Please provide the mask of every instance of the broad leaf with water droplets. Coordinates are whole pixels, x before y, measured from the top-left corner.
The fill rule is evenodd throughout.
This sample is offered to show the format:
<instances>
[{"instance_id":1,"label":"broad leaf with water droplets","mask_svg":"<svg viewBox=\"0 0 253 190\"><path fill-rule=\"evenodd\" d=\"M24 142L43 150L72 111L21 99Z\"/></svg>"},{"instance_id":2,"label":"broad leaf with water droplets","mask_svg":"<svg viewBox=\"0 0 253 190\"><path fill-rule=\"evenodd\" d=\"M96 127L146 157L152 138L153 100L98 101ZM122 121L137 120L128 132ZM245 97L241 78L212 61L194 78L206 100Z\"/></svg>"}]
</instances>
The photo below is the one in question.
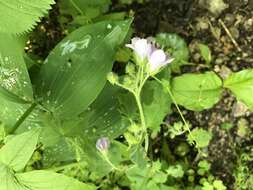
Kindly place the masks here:
<instances>
[{"instance_id":1,"label":"broad leaf with water droplets","mask_svg":"<svg viewBox=\"0 0 253 190\"><path fill-rule=\"evenodd\" d=\"M18 102L33 101L33 95L32 88L30 80L28 73L23 57L23 50L19 45L16 39L10 35L6 34L0 34L0 89L1 87L0 94L0 99L3 95L5 99L9 97L12 101Z\"/></svg>"},{"instance_id":2,"label":"broad leaf with water droplets","mask_svg":"<svg viewBox=\"0 0 253 190\"><path fill-rule=\"evenodd\" d=\"M47 109L54 113L55 116L61 119L67 119L77 115L83 111L94 101L105 85L107 73L111 71L114 58L115 50L123 41L128 32L131 21L106 21L81 27L69 35L57 45L55 49L50 54L42 67L36 83L37 89L37 94L38 98Z\"/></svg>"}]
</instances>

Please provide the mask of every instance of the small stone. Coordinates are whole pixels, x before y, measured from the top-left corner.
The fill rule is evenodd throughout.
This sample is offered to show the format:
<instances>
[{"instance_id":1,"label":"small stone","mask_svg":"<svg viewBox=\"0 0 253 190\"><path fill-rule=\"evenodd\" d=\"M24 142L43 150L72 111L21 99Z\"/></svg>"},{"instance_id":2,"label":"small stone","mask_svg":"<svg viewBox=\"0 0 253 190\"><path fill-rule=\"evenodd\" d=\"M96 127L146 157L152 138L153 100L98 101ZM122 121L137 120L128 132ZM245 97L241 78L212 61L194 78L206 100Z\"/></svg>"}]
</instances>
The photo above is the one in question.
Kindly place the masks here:
<instances>
[{"instance_id":1,"label":"small stone","mask_svg":"<svg viewBox=\"0 0 253 190\"><path fill-rule=\"evenodd\" d=\"M234 27L230 27L232 28L229 28L230 32L233 37L233 38L238 39L240 37L240 33L238 29Z\"/></svg>"},{"instance_id":2,"label":"small stone","mask_svg":"<svg viewBox=\"0 0 253 190\"><path fill-rule=\"evenodd\" d=\"M244 103L237 101L239 102L234 103L233 107L232 108L232 115L235 117L240 117L246 115L246 113L248 109L248 108Z\"/></svg>"},{"instance_id":3,"label":"small stone","mask_svg":"<svg viewBox=\"0 0 253 190\"><path fill-rule=\"evenodd\" d=\"M220 70L219 73L222 79L226 79L232 72L229 68L224 65L222 65Z\"/></svg>"},{"instance_id":4,"label":"small stone","mask_svg":"<svg viewBox=\"0 0 253 190\"><path fill-rule=\"evenodd\" d=\"M229 26L233 25L233 24L235 21L235 16L232 14L228 13L227 15L226 13L224 20L227 26Z\"/></svg>"}]
</instances>

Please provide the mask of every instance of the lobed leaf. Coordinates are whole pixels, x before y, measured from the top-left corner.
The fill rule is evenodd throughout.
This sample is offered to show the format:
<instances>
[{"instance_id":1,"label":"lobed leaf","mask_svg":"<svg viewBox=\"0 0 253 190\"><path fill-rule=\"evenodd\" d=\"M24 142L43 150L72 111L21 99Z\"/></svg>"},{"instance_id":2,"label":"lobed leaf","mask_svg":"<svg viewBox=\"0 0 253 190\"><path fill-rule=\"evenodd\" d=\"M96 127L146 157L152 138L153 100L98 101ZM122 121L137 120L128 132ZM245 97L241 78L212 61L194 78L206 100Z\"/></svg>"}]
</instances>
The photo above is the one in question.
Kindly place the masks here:
<instances>
[{"instance_id":1,"label":"lobed leaf","mask_svg":"<svg viewBox=\"0 0 253 190\"><path fill-rule=\"evenodd\" d=\"M7 0L9 1L4 0L0 0L0 16L1 20L0 27L0 32L15 34L18 34L26 32L32 29L34 26L45 13L50 9L50 5L54 4L54 0Z\"/></svg>"}]
</instances>

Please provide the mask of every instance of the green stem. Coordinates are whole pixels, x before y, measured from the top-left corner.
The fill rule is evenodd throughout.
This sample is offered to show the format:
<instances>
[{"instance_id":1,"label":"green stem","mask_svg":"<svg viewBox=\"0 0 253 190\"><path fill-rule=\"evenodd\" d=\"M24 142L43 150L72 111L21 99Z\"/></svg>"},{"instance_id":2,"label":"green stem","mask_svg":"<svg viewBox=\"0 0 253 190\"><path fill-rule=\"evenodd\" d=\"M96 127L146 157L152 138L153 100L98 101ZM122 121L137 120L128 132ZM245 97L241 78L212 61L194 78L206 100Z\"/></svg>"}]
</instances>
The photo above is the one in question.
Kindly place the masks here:
<instances>
[{"instance_id":1,"label":"green stem","mask_svg":"<svg viewBox=\"0 0 253 190\"><path fill-rule=\"evenodd\" d=\"M140 93L136 93L138 94L134 94L134 98L135 97L139 112L141 121L141 124L143 131L145 138L144 136L145 142L145 151L148 152L149 141L149 137L148 136L146 124L145 119L143 108L141 102Z\"/></svg>"},{"instance_id":2,"label":"green stem","mask_svg":"<svg viewBox=\"0 0 253 190\"><path fill-rule=\"evenodd\" d=\"M162 81L156 77L155 76L151 76L164 87L165 87L165 88L169 94L172 100L175 105L178 112L179 112L180 116L183 121L184 125L186 126L187 130L189 133L189 134L191 137L193 139L190 128L183 115L172 93L173 92L171 92L169 87L163 85Z\"/></svg>"},{"instance_id":3,"label":"green stem","mask_svg":"<svg viewBox=\"0 0 253 190\"><path fill-rule=\"evenodd\" d=\"M13 128L10 132L10 134L15 133L15 132L19 127L25 120L27 118L37 105L38 104L34 102L34 103L31 104L31 105L25 112L18 120L13 127Z\"/></svg>"},{"instance_id":4,"label":"green stem","mask_svg":"<svg viewBox=\"0 0 253 190\"><path fill-rule=\"evenodd\" d=\"M106 153L101 152L102 155L104 159L113 169L114 170L115 170L122 171L118 168L111 162Z\"/></svg>"}]
</instances>

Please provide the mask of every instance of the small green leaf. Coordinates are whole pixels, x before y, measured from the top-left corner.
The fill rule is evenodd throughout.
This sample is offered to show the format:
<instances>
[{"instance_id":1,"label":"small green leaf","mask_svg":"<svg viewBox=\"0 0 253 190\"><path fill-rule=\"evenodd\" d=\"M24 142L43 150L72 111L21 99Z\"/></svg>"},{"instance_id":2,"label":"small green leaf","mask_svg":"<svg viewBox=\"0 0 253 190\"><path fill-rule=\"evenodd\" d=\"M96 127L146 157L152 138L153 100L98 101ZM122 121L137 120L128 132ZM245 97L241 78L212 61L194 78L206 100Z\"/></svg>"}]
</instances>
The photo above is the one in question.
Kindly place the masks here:
<instances>
[{"instance_id":1,"label":"small green leaf","mask_svg":"<svg viewBox=\"0 0 253 190\"><path fill-rule=\"evenodd\" d=\"M126 174L131 183L131 189L136 190L144 189L146 190L150 190L157 189L159 190L159 186L163 183L165 183L167 179L167 174L161 170L161 163L157 161L158 162L154 162L151 164L146 165L146 167L142 168L140 168L136 165L129 168L128 169L126 172Z\"/></svg>"},{"instance_id":2,"label":"small green leaf","mask_svg":"<svg viewBox=\"0 0 253 190\"><path fill-rule=\"evenodd\" d=\"M161 46L166 49L171 53L171 57L174 58L173 62L171 63L171 67L174 72L179 72L180 70L180 66L188 64L189 55L189 51L186 43L183 38L182 38L176 34L165 33L161 33L156 36L156 42Z\"/></svg>"},{"instance_id":3,"label":"small green leaf","mask_svg":"<svg viewBox=\"0 0 253 190\"><path fill-rule=\"evenodd\" d=\"M108 11L111 0L63 0L59 0L58 2L60 13L60 18L63 24L63 26L67 24L69 24L69 16L73 17L73 22L70 22L71 26L76 26L85 25L92 21L90 20L98 17L104 13ZM108 19L106 20L110 20L112 19Z\"/></svg>"},{"instance_id":4,"label":"small green leaf","mask_svg":"<svg viewBox=\"0 0 253 190\"><path fill-rule=\"evenodd\" d=\"M172 92L178 104L183 106L187 108L188 109L195 111L199 111L210 108L219 101L222 93L222 82L220 78L213 72L207 72L204 74L185 74L178 77L173 78L172 83Z\"/></svg>"},{"instance_id":5,"label":"small green leaf","mask_svg":"<svg viewBox=\"0 0 253 190\"><path fill-rule=\"evenodd\" d=\"M158 83L155 81L151 81L146 83L142 92L142 98L144 110L144 114L146 119L147 126L151 129L155 131L159 131L160 130L160 126L164 119L166 115L170 113L171 109L170 107L172 102L169 95L165 90L162 85Z\"/></svg>"},{"instance_id":6,"label":"small green leaf","mask_svg":"<svg viewBox=\"0 0 253 190\"><path fill-rule=\"evenodd\" d=\"M54 0L35 0L37 1L31 0L11 0L7 1L3 0L0 0L0 16L1 20L0 27L0 32L10 33L15 34L20 34L32 29L32 28L46 12L50 9L50 4L54 4Z\"/></svg>"},{"instance_id":7,"label":"small green leaf","mask_svg":"<svg viewBox=\"0 0 253 190\"><path fill-rule=\"evenodd\" d=\"M211 141L212 137L212 133L201 128L196 128L191 131L191 134L188 135L188 140L191 145L194 141L195 142L197 147L199 148L203 148L208 146L210 141Z\"/></svg>"},{"instance_id":8,"label":"small green leaf","mask_svg":"<svg viewBox=\"0 0 253 190\"><path fill-rule=\"evenodd\" d=\"M216 180L213 182L213 186L218 190L226 190L227 189L226 186L224 186L223 182L220 180Z\"/></svg>"},{"instance_id":9,"label":"small green leaf","mask_svg":"<svg viewBox=\"0 0 253 190\"><path fill-rule=\"evenodd\" d=\"M198 46L200 50L201 56L204 58L205 62L209 65L212 59L211 54L211 52L208 46L204 44L198 44Z\"/></svg>"},{"instance_id":10,"label":"small green leaf","mask_svg":"<svg viewBox=\"0 0 253 190\"><path fill-rule=\"evenodd\" d=\"M42 67L36 83L37 87L37 94L45 107L53 112L55 116L61 119L68 119L79 114L86 109L96 98L103 88L106 82L106 75L111 71L114 58L115 50L123 41L128 32L131 23L128 19L127 21L107 21L89 25L79 28L68 36L61 42L56 47L50 54Z\"/></svg>"},{"instance_id":11,"label":"small green leaf","mask_svg":"<svg viewBox=\"0 0 253 190\"><path fill-rule=\"evenodd\" d=\"M224 87L227 88L232 91L232 93L236 96L238 100L244 102L248 107L253 108L253 100L252 96L253 92L253 69L248 69L235 73L231 74L224 82Z\"/></svg>"},{"instance_id":12,"label":"small green leaf","mask_svg":"<svg viewBox=\"0 0 253 190\"><path fill-rule=\"evenodd\" d=\"M184 176L184 172L183 168L180 164L176 164L178 165L170 166L169 167L166 171L169 176L171 176L175 178L182 178Z\"/></svg>"},{"instance_id":13,"label":"small green leaf","mask_svg":"<svg viewBox=\"0 0 253 190\"><path fill-rule=\"evenodd\" d=\"M32 130L13 137L0 149L0 162L6 165L16 171L22 171L31 157L36 147L38 140L38 138L40 133L40 129L36 129Z\"/></svg>"},{"instance_id":14,"label":"small green leaf","mask_svg":"<svg viewBox=\"0 0 253 190\"><path fill-rule=\"evenodd\" d=\"M26 187L29 187L29 189L34 190L97 190L94 186L79 182L79 181L61 174L56 173L48 171L38 170L36 171L37 170L29 172L17 174L14 176L18 179L19 183Z\"/></svg>"}]
</instances>

